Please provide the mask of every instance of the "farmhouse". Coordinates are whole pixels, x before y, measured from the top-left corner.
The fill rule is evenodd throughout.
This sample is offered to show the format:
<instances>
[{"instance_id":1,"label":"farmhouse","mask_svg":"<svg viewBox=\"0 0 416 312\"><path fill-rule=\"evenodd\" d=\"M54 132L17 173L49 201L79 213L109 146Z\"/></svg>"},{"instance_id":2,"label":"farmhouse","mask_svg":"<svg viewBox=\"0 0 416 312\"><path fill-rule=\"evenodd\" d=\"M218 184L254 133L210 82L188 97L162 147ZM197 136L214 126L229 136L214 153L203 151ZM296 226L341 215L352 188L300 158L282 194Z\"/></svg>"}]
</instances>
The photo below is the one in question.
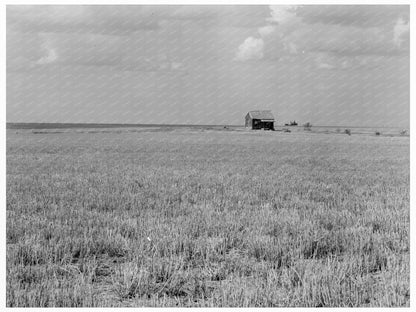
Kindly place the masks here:
<instances>
[{"instance_id":1,"label":"farmhouse","mask_svg":"<svg viewBox=\"0 0 416 312\"><path fill-rule=\"evenodd\" d=\"M248 112L245 118L245 127L248 128L255 130L257 129L274 130L274 124L275 120L273 115L271 111L269 110L259 110L255 111L252 111Z\"/></svg>"}]
</instances>

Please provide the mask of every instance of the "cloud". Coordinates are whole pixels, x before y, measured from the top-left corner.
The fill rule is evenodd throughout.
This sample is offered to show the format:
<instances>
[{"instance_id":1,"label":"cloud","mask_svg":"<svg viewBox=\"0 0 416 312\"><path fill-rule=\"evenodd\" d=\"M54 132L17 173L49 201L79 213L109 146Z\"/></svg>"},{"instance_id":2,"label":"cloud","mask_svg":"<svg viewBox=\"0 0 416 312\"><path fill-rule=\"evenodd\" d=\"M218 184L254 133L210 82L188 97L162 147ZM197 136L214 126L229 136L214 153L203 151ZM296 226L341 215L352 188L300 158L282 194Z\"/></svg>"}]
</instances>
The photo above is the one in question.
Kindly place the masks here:
<instances>
[{"instance_id":1,"label":"cloud","mask_svg":"<svg viewBox=\"0 0 416 312\"><path fill-rule=\"evenodd\" d=\"M264 56L265 41L264 38L271 36L276 30L278 26L275 25L276 23L280 26L286 25L291 23L296 20L296 16L294 12L297 6L292 5L288 5L278 6L270 5L269 10L270 16L265 20L272 24L270 24L260 27L259 27L257 31L261 38L250 37L246 38L244 42L239 46L238 50L234 59L238 61L256 60L262 59Z\"/></svg>"},{"instance_id":2,"label":"cloud","mask_svg":"<svg viewBox=\"0 0 416 312\"><path fill-rule=\"evenodd\" d=\"M239 61L257 60L263 58L264 42L262 38L259 38L249 37L239 46L235 59Z\"/></svg>"},{"instance_id":3,"label":"cloud","mask_svg":"<svg viewBox=\"0 0 416 312\"><path fill-rule=\"evenodd\" d=\"M125 52L122 48L122 37L95 34L53 33L42 33L40 37L42 41L42 49L43 53L41 57L37 62L38 65L42 65L56 63L67 65L80 65L103 66L113 66L119 64Z\"/></svg>"},{"instance_id":4,"label":"cloud","mask_svg":"<svg viewBox=\"0 0 416 312\"><path fill-rule=\"evenodd\" d=\"M288 48L292 43L300 50L308 52L312 52L317 51L335 53L341 55L388 54L396 53L396 49L391 43L390 35L385 29L373 27L364 29L350 26L333 25L329 27L322 24L314 24L300 27L299 27L284 35L281 39Z\"/></svg>"},{"instance_id":5,"label":"cloud","mask_svg":"<svg viewBox=\"0 0 416 312\"><path fill-rule=\"evenodd\" d=\"M221 26L242 27L247 27L249 28L262 26L264 19L268 16L269 12L268 6L260 5L252 6L254 5L184 5L182 6L175 6L173 10L164 16L164 19L171 19L190 20L200 22L205 25L211 23L211 25Z\"/></svg>"},{"instance_id":6,"label":"cloud","mask_svg":"<svg viewBox=\"0 0 416 312\"><path fill-rule=\"evenodd\" d=\"M41 47L42 53L35 63L38 67L49 64L58 64L66 66L83 66L106 67L122 71L163 72L184 71L184 66L182 61L173 56L168 55L160 45L155 43L155 39L151 34L131 36L127 37L96 34L52 33L45 33L40 36L43 43Z\"/></svg>"},{"instance_id":7,"label":"cloud","mask_svg":"<svg viewBox=\"0 0 416 312\"><path fill-rule=\"evenodd\" d=\"M49 49L46 56L43 57L39 59L36 63L39 65L47 64L52 63L56 61L58 57L56 51L53 49Z\"/></svg>"},{"instance_id":8,"label":"cloud","mask_svg":"<svg viewBox=\"0 0 416 312\"><path fill-rule=\"evenodd\" d=\"M185 72L188 67L185 61L195 56L206 58L211 52L207 47L214 47L213 40L218 40L218 31L198 26L187 28L187 22L180 19L171 19L169 23L157 31L150 31L143 29L131 32L127 35L121 34L116 35L108 29L105 33L80 32L81 28L89 25L83 20L88 16L95 16L100 15L101 6L97 8L92 15L82 10L68 13L68 20L62 20L58 17L50 17L49 26L56 22L62 23L68 27L73 22L79 31L68 31L22 32L12 27L7 29L7 69L22 71L25 67L28 69L39 68L45 65L50 64L85 66L109 66L121 71L172 72ZM26 7L19 10L21 14L31 18L32 7ZM151 7L141 8L141 14L150 16L152 12ZM37 12L47 17L53 11L46 6L48 13ZM201 38L205 38L206 43L194 43ZM113 20L120 20L120 16L114 16ZM220 40L228 41L227 37ZM140 19L140 14L135 17ZM115 29L120 29L120 24ZM123 17L127 14L123 11ZM49 30L46 26L43 30ZM164 54L164 58L159 57Z\"/></svg>"},{"instance_id":9,"label":"cloud","mask_svg":"<svg viewBox=\"0 0 416 312\"><path fill-rule=\"evenodd\" d=\"M267 18L267 21L281 25L289 24L293 22L297 19L296 13L296 9L300 6L296 5L271 5L270 7L270 11L271 17Z\"/></svg>"},{"instance_id":10,"label":"cloud","mask_svg":"<svg viewBox=\"0 0 416 312\"><path fill-rule=\"evenodd\" d=\"M293 54L319 52L325 52L341 56L372 55L391 55L408 52L408 45L404 44L408 42L409 26L407 19L409 6L385 6L381 5L369 6L326 6L308 5L306 6L270 6L270 16L265 19L265 24L257 30L259 36L258 40L262 42L262 51L253 55L257 57L247 58L235 57L241 61L252 59L278 59L287 54ZM236 52L237 56L242 54L241 50L245 51L252 49L250 44L254 39L242 44Z\"/></svg>"},{"instance_id":11,"label":"cloud","mask_svg":"<svg viewBox=\"0 0 416 312\"><path fill-rule=\"evenodd\" d=\"M147 71L166 67L176 71L178 65L168 65L152 57L159 50L168 50L172 57L173 63L182 63L184 59L198 54L205 59L216 59L233 57L235 43L223 28L232 28L233 34L238 37L238 33L246 33L248 28L260 27L269 13L269 6L222 6L202 5L174 6L164 5L160 6L144 5L104 5L100 6L90 5L40 5L32 6L10 5L6 7L7 13L6 25L8 37L21 37L25 35L35 38L41 36L36 45L43 45L45 38L49 38L49 49L41 47L38 55L31 60L34 64L41 65L53 63L65 64L130 67ZM25 43L16 46L16 53L21 54ZM200 45L194 40L201 40ZM144 59L152 59L149 63ZM10 52L8 59L12 59ZM33 58L25 55L24 58Z\"/></svg>"},{"instance_id":12,"label":"cloud","mask_svg":"<svg viewBox=\"0 0 416 312\"><path fill-rule=\"evenodd\" d=\"M159 30L165 20L175 20L198 23L204 25L208 25L240 27L258 27L267 15L267 6L242 6L188 5L184 6L178 5L171 6L167 5L37 5L33 6L13 5L8 5L6 9L7 17L7 29L11 30L30 33L39 32L70 33L89 33L113 35L128 35L135 32L144 30L153 31Z\"/></svg>"},{"instance_id":13,"label":"cloud","mask_svg":"<svg viewBox=\"0 0 416 312\"><path fill-rule=\"evenodd\" d=\"M297 54L298 52L298 47L295 43L291 42L285 42L283 45L286 50L291 54Z\"/></svg>"},{"instance_id":14,"label":"cloud","mask_svg":"<svg viewBox=\"0 0 416 312\"><path fill-rule=\"evenodd\" d=\"M396 46L396 47L401 48L403 44L406 40L409 34L410 28L409 22L406 22L403 18L399 18L396 23L394 27L394 32L393 41Z\"/></svg>"},{"instance_id":15,"label":"cloud","mask_svg":"<svg viewBox=\"0 0 416 312\"><path fill-rule=\"evenodd\" d=\"M373 55L358 55L352 56L350 55L342 56L338 54L327 52L310 52L307 57L313 60L314 68L321 70L348 70L365 69L372 70L380 68L384 64L390 60L395 56Z\"/></svg>"},{"instance_id":16,"label":"cloud","mask_svg":"<svg viewBox=\"0 0 416 312\"><path fill-rule=\"evenodd\" d=\"M37 33L41 32L54 33L92 33L101 34L124 35L140 30L154 30L158 28L159 17L161 14L160 9L151 7L122 5L114 6L63 5L46 5L24 6L17 5L13 6L7 6L6 10L7 16L7 29L27 33Z\"/></svg>"},{"instance_id":17,"label":"cloud","mask_svg":"<svg viewBox=\"0 0 416 312\"><path fill-rule=\"evenodd\" d=\"M268 25L266 26L260 27L258 30L259 35L262 37L263 37L267 36L271 34L276 30L276 26L272 25Z\"/></svg>"},{"instance_id":18,"label":"cloud","mask_svg":"<svg viewBox=\"0 0 416 312\"><path fill-rule=\"evenodd\" d=\"M321 62L323 63L318 63L318 66L317 67L321 69L333 69L336 67L333 65L331 65L327 63Z\"/></svg>"},{"instance_id":19,"label":"cloud","mask_svg":"<svg viewBox=\"0 0 416 312\"><path fill-rule=\"evenodd\" d=\"M46 40L43 46L43 50L47 53L46 54L37 60L36 63L38 65L43 65L53 63L58 59L58 55L56 51L57 50L52 47L51 47L49 42L47 41Z\"/></svg>"},{"instance_id":20,"label":"cloud","mask_svg":"<svg viewBox=\"0 0 416 312\"><path fill-rule=\"evenodd\" d=\"M397 16L409 16L409 5L308 5L297 7L296 12L297 17L301 18L305 24L316 24L339 25L361 27L361 28L385 26L394 22Z\"/></svg>"},{"instance_id":21,"label":"cloud","mask_svg":"<svg viewBox=\"0 0 416 312\"><path fill-rule=\"evenodd\" d=\"M166 68L177 70L184 68L188 61L198 58L204 61L233 59L242 62L252 60L278 60L286 55L291 56L317 52L341 56L407 54L409 38L408 6L220 6L116 6L91 6L87 5L63 6L45 5L35 6L7 5L7 67L23 68L23 64L30 68L52 63L100 66L115 66L121 68L150 71ZM170 60L159 60L155 55L161 51L170 56ZM179 69L172 63L184 63Z\"/></svg>"}]
</instances>

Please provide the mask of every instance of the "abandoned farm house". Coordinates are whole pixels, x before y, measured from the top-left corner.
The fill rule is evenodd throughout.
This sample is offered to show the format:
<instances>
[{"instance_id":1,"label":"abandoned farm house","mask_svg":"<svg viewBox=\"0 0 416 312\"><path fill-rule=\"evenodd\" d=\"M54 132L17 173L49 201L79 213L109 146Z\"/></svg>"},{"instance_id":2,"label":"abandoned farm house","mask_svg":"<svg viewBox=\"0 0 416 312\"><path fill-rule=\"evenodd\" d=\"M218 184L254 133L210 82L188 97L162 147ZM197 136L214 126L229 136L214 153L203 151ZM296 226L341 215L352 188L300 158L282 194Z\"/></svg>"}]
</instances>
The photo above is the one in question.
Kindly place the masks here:
<instances>
[{"instance_id":1,"label":"abandoned farm house","mask_svg":"<svg viewBox=\"0 0 416 312\"><path fill-rule=\"evenodd\" d=\"M274 124L275 120L273 115L271 111L269 110L258 110L256 111L252 111L248 112L245 118L245 127L248 128L255 130L258 129L270 130L274 130Z\"/></svg>"}]
</instances>

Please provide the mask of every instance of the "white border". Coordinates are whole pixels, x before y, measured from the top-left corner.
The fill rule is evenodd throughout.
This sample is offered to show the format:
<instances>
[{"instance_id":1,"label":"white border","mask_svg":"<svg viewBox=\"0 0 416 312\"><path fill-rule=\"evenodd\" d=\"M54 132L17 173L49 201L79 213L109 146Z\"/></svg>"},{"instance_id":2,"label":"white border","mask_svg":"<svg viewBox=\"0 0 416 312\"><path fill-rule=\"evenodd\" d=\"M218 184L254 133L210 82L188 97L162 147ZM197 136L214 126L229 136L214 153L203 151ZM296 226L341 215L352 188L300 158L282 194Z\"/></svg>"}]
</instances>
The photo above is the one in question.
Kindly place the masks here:
<instances>
[{"instance_id":1,"label":"white border","mask_svg":"<svg viewBox=\"0 0 416 312\"><path fill-rule=\"evenodd\" d=\"M3 126L0 131L2 156L0 166L1 174L0 185L2 197L0 212L1 226L2 229L0 283L1 290L0 301L0 309L11 309L6 307L6 191L6 132L5 128L6 120L6 54L5 50L6 40L6 31L5 27L6 15L6 5L41 4L91 4L95 5L102 4L154 4L161 5L168 4L173 5L178 4L209 4L213 5L218 4L243 4L258 5L281 4L328 4L339 5L343 4L358 5L362 4L381 5L410 5L410 27L411 31L410 38L410 86L416 85L415 76L414 54L416 50L415 42L412 38L413 31L416 31L415 12L416 6L409 1L342 1L338 2L332 1L262 1L258 2L248 1L195 1L183 0L178 2L170 1L114 1L90 1L86 2L76 1L35 1L31 0L21 1L20 0L3 2L0 9L0 33L2 45L1 54L1 69L0 82L1 106L0 119ZM411 257L410 266L411 270L410 279L410 308L377 308L377 310L385 311L398 310L403 311L415 308L416 301L414 292L416 283L416 265L414 253L416 247L416 243L414 226L415 226L416 211L412 209L416 207L415 190L415 178L416 170L413 159L416 154L414 140L416 128L413 126L416 122L414 104L414 92L411 87L410 94L410 154L411 158L410 169L411 178L410 189L410 215L411 219L410 234ZM295 311L304 310L311 311L311 308L280 308L279 311ZM187 311L212 311L212 308L187 308ZM159 308L155 310L178 310L183 308ZM154 311L156 308L140 308L141 311ZM337 311L351 311L351 308L337 308ZM268 311L273 310L270 308L258 308L254 310ZM31 311L44 311L44 309L38 308L31 308ZM73 308L63 308L59 311L73 311ZM131 308L118 308L118 310L131 311ZM13 308L13 311L25 310L23 308ZM235 310L230 308L223 308L222 311L227 310ZM114 308L96 308L108 310ZM358 308L359 311L367 308ZM48 308L48 311L56 310Z\"/></svg>"},{"instance_id":2,"label":"white border","mask_svg":"<svg viewBox=\"0 0 416 312\"><path fill-rule=\"evenodd\" d=\"M410 252L410 306L414 308L416 303L414 294L416 282L416 272L415 267L416 263L414 253L415 253L416 243L415 236L416 232L414 228L415 224L416 214L414 210L416 206L415 191L415 181L416 167L413 159L416 155L414 140L416 133L415 125L416 121L415 115L416 111L414 107L415 99L414 89L411 88L416 84L415 77L415 61L416 41L412 39L412 35L416 28L415 13L416 15L416 7L413 3L410 8L410 85Z\"/></svg>"}]
</instances>

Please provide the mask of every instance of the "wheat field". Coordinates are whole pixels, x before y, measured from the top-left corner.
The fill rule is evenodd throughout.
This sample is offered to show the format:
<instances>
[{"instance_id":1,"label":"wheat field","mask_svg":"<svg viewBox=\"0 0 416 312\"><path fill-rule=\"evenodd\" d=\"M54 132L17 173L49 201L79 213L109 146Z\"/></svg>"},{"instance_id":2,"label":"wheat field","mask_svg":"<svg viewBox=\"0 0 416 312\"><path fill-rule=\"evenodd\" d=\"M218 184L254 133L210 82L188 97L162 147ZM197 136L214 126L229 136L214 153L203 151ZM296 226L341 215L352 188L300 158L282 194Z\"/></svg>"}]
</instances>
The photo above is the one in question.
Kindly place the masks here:
<instances>
[{"instance_id":1,"label":"wheat field","mask_svg":"<svg viewBox=\"0 0 416 312\"><path fill-rule=\"evenodd\" d=\"M327 307L410 306L409 271L409 184L410 174L409 137L303 132L290 133L174 128L146 128L133 131L128 129L49 131L7 130L7 307L180 306L207 307Z\"/></svg>"}]
</instances>

